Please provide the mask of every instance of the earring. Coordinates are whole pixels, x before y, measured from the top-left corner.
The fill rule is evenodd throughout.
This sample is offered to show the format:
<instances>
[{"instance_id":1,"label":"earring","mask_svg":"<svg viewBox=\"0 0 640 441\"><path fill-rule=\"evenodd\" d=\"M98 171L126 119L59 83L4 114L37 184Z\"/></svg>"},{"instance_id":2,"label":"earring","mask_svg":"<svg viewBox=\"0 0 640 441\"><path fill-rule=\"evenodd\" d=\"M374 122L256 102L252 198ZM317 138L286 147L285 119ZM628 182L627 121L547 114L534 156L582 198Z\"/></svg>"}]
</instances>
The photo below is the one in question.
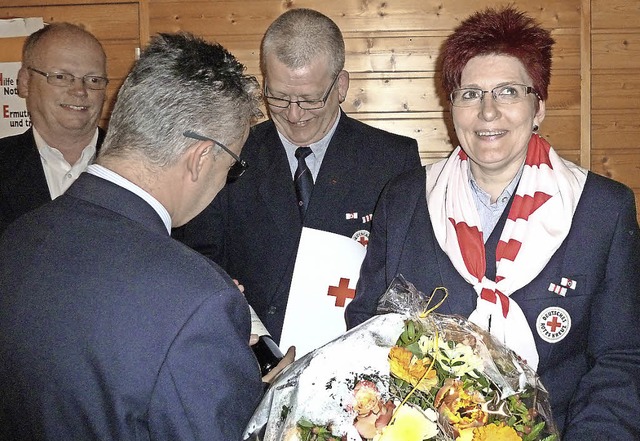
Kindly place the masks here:
<instances>
[{"instance_id":1,"label":"earring","mask_svg":"<svg viewBox=\"0 0 640 441\"><path fill-rule=\"evenodd\" d=\"M533 132L536 133L538 132L539 128L540 127L536 124L534 124L533 128Z\"/></svg>"}]
</instances>

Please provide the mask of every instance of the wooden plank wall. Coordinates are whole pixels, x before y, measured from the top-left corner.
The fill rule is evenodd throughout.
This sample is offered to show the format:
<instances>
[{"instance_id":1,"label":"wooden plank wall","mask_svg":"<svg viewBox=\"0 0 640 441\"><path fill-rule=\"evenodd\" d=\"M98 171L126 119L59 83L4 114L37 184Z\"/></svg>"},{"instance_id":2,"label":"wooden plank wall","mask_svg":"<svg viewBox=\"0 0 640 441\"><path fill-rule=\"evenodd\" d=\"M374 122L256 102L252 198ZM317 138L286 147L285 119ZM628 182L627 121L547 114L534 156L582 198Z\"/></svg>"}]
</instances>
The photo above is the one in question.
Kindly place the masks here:
<instances>
[{"instance_id":1,"label":"wooden plank wall","mask_svg":"<svg viewBox=\"0 0 640 441\"><path fill-rule=\"evenodd\" d=\"M307 7L316 9L332 17L344 32L347 48L346 69L351 73L351 84L344 110L351 115L372 125L418 139L423 162L427 163L446 156L456 142L447 105L439 96L438 47L459 21L473 11L489 6L498 6L508 2L485 0L244 0L113 0L102 2L87 0L4 0L0 10L0 18L15 16L43 16L45 21L65 20L83 24L104 42L109 58L109 98L113 96L134 56L134 49L156 32L188 31L226 46L259 78L258 56L261 37L269 24L288 8ZM541 132L563 156L588 168L626 183L634 189L640 206L640 9L639 0L519 0L516 4L551 30L556 42L547 113ZM107 106L103 123L109 120Z\"/></svg>"},{"instance_id":2,"label":"wooden plank wall","mask_svg":"<svg viewBox=\"0 0 640 441\"><path fill-rule=\"evenodd\" d=\"M636 206L640 208L640 0L591 0L591 26L592 62L591 69L592 91L591 127L592 141L591 169L596 172L623 182L634 189L636 197Z\"/></svg>"}]
</instances>

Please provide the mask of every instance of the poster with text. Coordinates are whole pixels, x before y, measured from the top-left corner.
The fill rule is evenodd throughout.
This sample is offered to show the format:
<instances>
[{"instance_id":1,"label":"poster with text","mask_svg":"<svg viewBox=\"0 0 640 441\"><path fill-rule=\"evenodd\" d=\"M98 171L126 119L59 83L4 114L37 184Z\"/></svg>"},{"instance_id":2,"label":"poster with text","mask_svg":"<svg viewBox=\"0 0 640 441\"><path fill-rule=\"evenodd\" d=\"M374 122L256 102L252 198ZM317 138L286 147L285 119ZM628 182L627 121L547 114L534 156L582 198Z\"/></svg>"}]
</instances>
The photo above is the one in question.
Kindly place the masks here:
<instances>
[{"instance_id":1,"label":"poster with text","mask_svg":"<svg viewBox=\"0 0 640 441\"><path fill-rule=\"evenodd\" d=\"M25 100L18 96L17 78L21 63L16 61L6 62L0 61L0 137L22 133L30 127L30 119L27 112ZM0 45L4 39L12 39L18 37L25 37L44 26L43 18L19 18L17 19L10 19L0 20Z\"/></svg>"},{"instance_id":2,"label":"poster with text","mask_svg":"<svg viewBox=\"0 0 640 441\"><path fill-rule=\"evenodd\" d=\"M20 62L8 62L4 63L0 63L0 85L1 89L0 100L0 137L22 133L30 127L30 121L26 107L25 100L18 96L17 79L18 70L22 67Z\"/></svg>"}]
</instances>

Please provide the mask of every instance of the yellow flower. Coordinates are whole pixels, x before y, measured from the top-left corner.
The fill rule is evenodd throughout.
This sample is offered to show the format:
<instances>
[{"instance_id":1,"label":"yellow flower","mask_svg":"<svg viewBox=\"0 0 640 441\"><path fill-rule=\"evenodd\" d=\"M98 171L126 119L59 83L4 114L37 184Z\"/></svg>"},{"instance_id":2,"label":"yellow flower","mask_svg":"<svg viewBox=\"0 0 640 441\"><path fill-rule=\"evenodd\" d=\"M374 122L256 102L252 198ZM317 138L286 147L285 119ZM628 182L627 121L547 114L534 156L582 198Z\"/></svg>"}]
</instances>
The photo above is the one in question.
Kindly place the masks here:
<instances>
[{"instance_id":1,"label":"yellow flower","mask_svg":"<svg viewBox=\"0 0 640 441\"><path fill-rule=\"evenodd\" d=\"M517 433L512 427L506 426L502 423L498 424L491 424L481 427L464 429L460 434L456 441L523 441Z\"/></svg>"},{"instance_id":2,"label":"yellow flower","mask_svg":"<svg viewBox=\"0 0 640 441\"><path fill-rule=\"evenodd\" d=\"M429 420L422 411L412 406L405 404L398 408L390 425L384 427L380 433L373 438L373 441L420 441L434 437L438 434L438 428L435 422Z\"/></svg>"},{"instance_id":3,"label":"yellow flower","mask_svg":"<svg viewBox=\"0 0 640 441\"><path fill-rule=\"evenodd\" d=\"M414 355L408 350L402 347L395 346L391 348L389 355L390 369L392 374L401 379L415 386L420 382L417 389L427 392L438 383L437 375L434 369L427 371L432 361L427 357L420 359Z\"/></svg>"},{"instance_id":4,"label":"yellow flower","mask_svg":"<svg viewBox=\"0 0 640 441\"><path fill-rule=\"evenodd\" d=\"M488 414L483 410L482 405L485 401L483 396L476 391L468 391L463 388L463 383L458 380L447 378L441 389L437 392L434 403L444 422L448 423L452 428L456 436L463 430L467 428L480 427L487 423L488 418Z\"/></svg>"}]
</instances>

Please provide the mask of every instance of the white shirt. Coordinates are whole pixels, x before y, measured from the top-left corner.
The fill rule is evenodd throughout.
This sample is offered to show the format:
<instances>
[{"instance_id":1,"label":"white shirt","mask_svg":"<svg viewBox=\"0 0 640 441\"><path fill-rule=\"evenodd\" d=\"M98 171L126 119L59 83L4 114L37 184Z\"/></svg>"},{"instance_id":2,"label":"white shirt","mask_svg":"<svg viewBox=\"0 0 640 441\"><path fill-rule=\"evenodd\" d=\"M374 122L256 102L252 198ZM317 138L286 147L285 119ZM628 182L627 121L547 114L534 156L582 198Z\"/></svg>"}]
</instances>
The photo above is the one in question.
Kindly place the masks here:
<instances>
[{"instance_id":1,"label":"white shirt","mask_svg":"<svg viewBox=\"0 0 640 441\"><path fill-rule=\"evenodd\" d=\"M68 188L95 158L98 135L98 129L96 128L95 133L90 143L83 150L80 158L74 165L70 165L64 158L61 152L55 148L49 146L34 127L33 130L34 138L38 149L46 180L52 200L64 193Z\"/></svg>"},{"instance_id":2,"label":"white shirt","mask_svg":"<svg viewBox=\"0 0 640 441\"><path fill-rule=\"evenodd\" d=\"M321 164L333 135L335 131L341 116L341 112L340 111L333 125L326 135L320 140L307 146L311 148L312 153L307 156L305 160L315 182L319 172ZM278 132L278 134L285 149L291 170L292 179L293 179L299 162L295 156L295 151L299 146L292 143Z\"/></svg>"},{"instance_id":3,"label":"white shirt","mask_svg":"<svg viewBox=\"0 0 640 441\"><path fill-rule=\"evenodd\" d=\"M109 181L132 192L144 200L157 212L165 226L169 235L171 232L171 218L165 207L156 199L150 194L135 184L118 174L98 164L92 164L87 167L86 172Z\"/></svg>"},{"instance_id":4,"label":"white shirt","mask_svg":"<svg viewBox=\"0 0 640 441\"><path fill-rule=\"evenodd\" d=\"M515 191L524 170L524 162L515 176L497 199L495 203L491 203L491 195L479 187L470 170L469 173L469 183L482 226L483 238L485 244L498 222L512 195Z\"/></svg>"}]
</instances>

